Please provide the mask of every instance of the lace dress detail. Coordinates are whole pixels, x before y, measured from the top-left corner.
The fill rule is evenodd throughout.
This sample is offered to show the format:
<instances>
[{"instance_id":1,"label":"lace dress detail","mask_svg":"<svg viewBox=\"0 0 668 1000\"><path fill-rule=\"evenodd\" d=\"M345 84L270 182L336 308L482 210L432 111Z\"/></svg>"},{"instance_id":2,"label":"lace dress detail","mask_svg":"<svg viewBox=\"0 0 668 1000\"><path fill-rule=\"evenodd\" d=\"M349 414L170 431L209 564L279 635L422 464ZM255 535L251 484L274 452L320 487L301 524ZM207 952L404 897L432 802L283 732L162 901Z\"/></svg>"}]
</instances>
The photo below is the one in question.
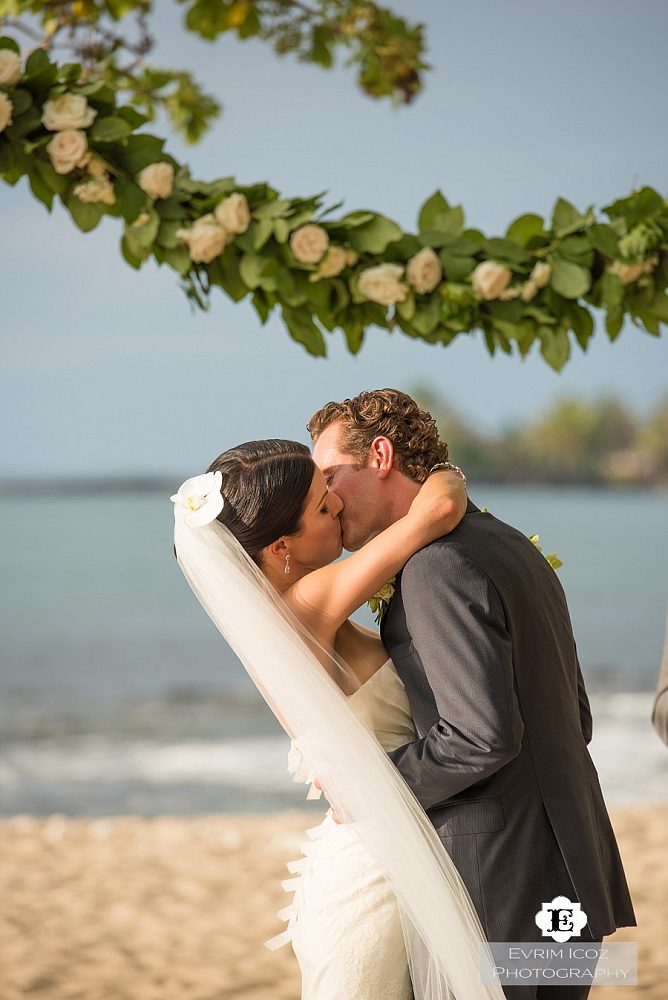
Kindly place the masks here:
<instances>
[{"instance_id":1,"label":"lace dress detail","mask_svg":"<svg viewBox=\"0 0 668 1000\"><path fill-rule=\"evenodd\" d=\"M277 916L288 924L285 930L264 943L271 951L291 942L302 972L302 1000L410 1000L413 996L398 908L386 879L355 833L354 824L336 824L330 808L320 824L305 831L307 839L299 844L301 856L286 863L292 877L282 881L283 890L294 894L291 904L278 911ZM375 735L386 751L415 739L416 735L403 685L389 659L349 698L354 711L370 721ZM310 784L307 798L319 798L322 792L313 785L314 774L297 741L292 740L287 765L294 780Z\"/></svg>"}]
</instances>

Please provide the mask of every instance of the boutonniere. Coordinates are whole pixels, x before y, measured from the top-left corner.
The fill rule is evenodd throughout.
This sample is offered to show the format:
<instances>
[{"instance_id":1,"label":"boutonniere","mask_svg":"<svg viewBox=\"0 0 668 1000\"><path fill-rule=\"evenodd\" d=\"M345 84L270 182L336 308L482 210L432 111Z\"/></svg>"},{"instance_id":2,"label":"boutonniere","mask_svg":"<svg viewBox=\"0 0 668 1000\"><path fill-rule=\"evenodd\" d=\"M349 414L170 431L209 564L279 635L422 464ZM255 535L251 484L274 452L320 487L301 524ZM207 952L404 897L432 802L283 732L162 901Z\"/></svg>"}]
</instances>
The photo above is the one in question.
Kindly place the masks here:
<instances>
[{"instance_id":1,"label":"boutonniere","mask_svg":"<svg viewBox=\"0 0 668 1000\"><path fill-rule=\"evenodd\" d=\"M390 602L394 594L396 582L396 575L382 587L367 603L371 611L375 616L375 622L379 624L387 610Z\"/></svg>"},{"instance_id":2,"label":"boutonniere","mask_svg":"<svg viewBox=\"0 0 668 1000\"><path fill-rule=\"evenodd\" d=\"M548 562L555 571L564 565L556 553L552 552L544 556ZM541 546L539 544L540 534L532 534L534 535L528 536L530 540L541 554L543 555Z\"/></svg>"}]
</instances>

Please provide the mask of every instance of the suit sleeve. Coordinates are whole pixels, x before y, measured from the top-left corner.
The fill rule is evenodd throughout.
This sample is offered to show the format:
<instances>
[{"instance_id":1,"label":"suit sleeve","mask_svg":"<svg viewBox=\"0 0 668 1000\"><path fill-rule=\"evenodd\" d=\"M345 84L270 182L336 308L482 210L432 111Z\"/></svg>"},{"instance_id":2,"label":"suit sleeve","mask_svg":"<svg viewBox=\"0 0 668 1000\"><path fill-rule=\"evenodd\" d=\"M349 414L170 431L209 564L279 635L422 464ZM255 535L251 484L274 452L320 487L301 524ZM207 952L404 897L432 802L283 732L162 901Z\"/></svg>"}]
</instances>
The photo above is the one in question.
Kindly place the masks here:
<instances>
[{"instance_id":1,"label":"suit sleeve","mask_svg":"<svg viewBox=\"0 0 668 1000\"><path fill-rule=\"evenodd\" d=\"M591 710L578 657L576 652L578 695L581 731L586 744L589 744L592 738L593 728L593 723Z\"/></svg>"},{"instance_id":2,"label":"suit sleeve","mask_svg":"<svg viewBox=\"0 0 668 1000\"><path fill-rule=\"evenodd\" d=\"M388 753L424 808L432 808L495 772L519 754L524 727L513 681L512 647L499 594L486 575L469 559L450 546L434 545L421 550L408 562L402 574L402 595L408 629L437 704L439 720L424 737Z\"/></svg>"}]
</instances>

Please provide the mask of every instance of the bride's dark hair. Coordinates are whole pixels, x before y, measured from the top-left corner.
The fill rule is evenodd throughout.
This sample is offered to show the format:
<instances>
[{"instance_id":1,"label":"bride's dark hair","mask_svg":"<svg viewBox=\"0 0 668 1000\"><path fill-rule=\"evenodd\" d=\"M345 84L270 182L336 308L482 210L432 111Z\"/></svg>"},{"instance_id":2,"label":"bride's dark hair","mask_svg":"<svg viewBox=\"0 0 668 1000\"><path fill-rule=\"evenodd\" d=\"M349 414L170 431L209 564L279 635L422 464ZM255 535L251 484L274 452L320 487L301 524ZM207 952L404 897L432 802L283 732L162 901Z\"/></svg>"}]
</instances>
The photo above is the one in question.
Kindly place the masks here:
<instances>
[{"instance_id":1,"label":"bride's dark hair","mask_svg":"<svg viewBox=\"0 0 668 1000\"><path fill-rule=\"evenodd\" d=\"M259 567L262 563L262 549L283 535L291 535L300 530L303 511L313 478L315 467L308 446L295 441L279 439L269 439L244 443L222 453L211 463L206 472L222 472L221 490L225 503L217 519L228 528Z\"/></svg>"}]
</instances>

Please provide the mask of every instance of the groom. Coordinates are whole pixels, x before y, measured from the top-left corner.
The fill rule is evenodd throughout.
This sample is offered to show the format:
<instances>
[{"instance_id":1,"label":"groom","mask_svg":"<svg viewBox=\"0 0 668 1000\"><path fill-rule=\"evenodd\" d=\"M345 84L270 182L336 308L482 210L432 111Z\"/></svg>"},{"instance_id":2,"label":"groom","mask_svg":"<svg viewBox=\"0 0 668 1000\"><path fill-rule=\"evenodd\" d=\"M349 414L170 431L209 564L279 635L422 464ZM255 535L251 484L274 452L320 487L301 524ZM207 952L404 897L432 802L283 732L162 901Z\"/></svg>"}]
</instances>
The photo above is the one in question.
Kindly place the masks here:
<instances>
[{"instance_id":1,"label":"groom","mask_svg":"<svg viewBox=\"0 0 668 1000\"><path fill-rule=\"evenodd\" d=\"M381 623L381 636L406 689L418 738L388 754L426 811L466 885L489 941L543 941L535 916L558 895L580 905L588 921L572 941L599 941L618 927L637 925L627 883L595 768L587 749L592 733L592 721L564 593L555 572L525 535L469 502L465 517L454 531L415 553L397 577L393 599ZM354 551L404 514L432 466L448 459L432 417L401 391L386 389L363 392L353 399L325 405L307 424L314 442L314 458L332 489L344 503L341 518L344 547ZM505 986L504 993L514 1000L584 1000L590 987L577 983L561 986Z\"/></svg>"}]
</instances>

